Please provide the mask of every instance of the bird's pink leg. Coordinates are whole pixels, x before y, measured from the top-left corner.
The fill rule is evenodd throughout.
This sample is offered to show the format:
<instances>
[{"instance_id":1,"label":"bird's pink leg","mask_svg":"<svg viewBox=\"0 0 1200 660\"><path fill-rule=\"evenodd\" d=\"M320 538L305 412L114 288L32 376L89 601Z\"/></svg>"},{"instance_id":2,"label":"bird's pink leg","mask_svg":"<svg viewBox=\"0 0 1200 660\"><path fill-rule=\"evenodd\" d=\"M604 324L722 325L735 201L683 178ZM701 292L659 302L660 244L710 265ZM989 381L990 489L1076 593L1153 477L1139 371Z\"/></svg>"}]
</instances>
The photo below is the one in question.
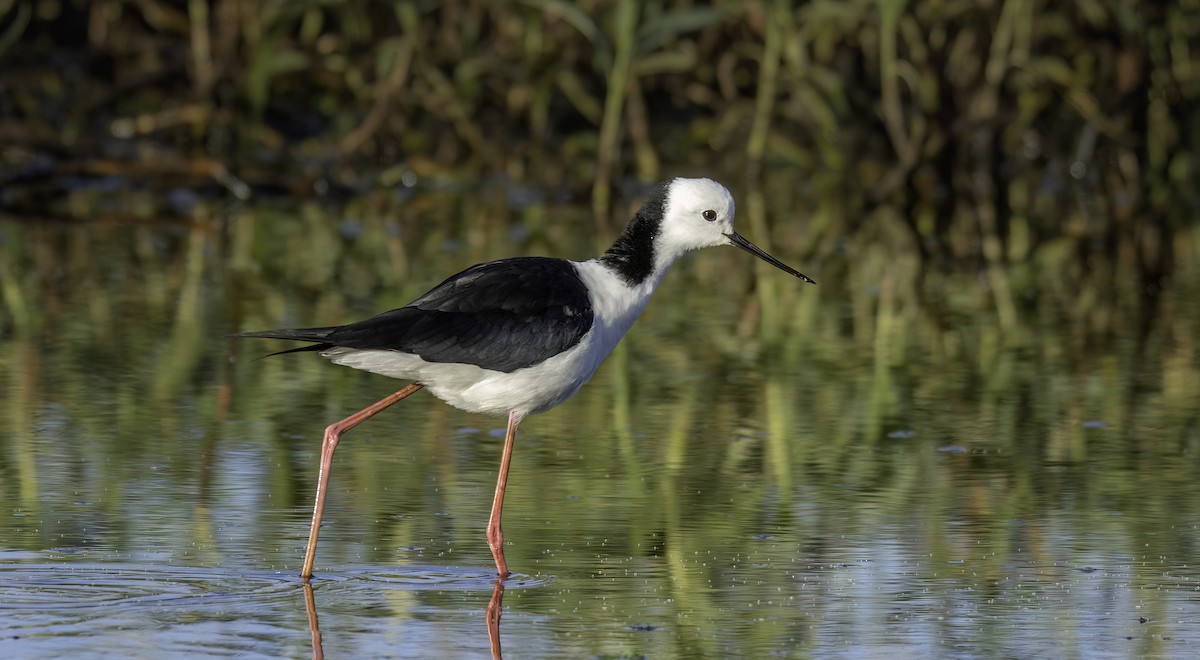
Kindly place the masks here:
<instances>
[{"instance_id":1,"label":"bird's pink leg","mask_svg":"<svg viewBox=\"0 0 1200 660\"><path fill-rule=\"evenodd\" d=\"M509 574L503 552L503 535L501 527L501 518L506 485L513 449L516 429L523 416L515 411L511 411L509 415L501 463L492 507L486 531L489 546L493 555L499 581L507 578Z\"/></svg>"},{"instance_id":2,"label":"bird's pink leg","mask_svg":"<svg viewBox=\"0 0 1200 660\"><path fill-rule=\"evenodd\" d=\"M342 434L374 415L422 388L421 383L412 383L387 397L342 420L329 425L325 430L311 527L301 577L306 580L311 577L315 559L316 548L327 489L333 454Z\"/></svg>"}]
</instances>

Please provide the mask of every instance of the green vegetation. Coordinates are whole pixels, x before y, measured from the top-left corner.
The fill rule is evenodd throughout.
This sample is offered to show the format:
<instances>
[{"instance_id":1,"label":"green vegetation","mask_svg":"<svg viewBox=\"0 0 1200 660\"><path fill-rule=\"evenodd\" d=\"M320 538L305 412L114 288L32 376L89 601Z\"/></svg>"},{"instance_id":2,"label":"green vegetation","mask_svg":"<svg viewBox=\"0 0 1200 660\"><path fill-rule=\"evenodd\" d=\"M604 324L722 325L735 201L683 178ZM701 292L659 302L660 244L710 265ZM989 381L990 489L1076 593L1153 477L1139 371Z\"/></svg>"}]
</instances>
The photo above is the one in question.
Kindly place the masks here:
<instances>
[{"instance_id":1,"label":"green vegetation","mask_svg":"<svg viewBox=\"0 0 1200 660\"><path fill-rule=\"evenodd\" d=\"M806 199L842 196L846 206L809 241L861 231L878 207L898 207L915 251L953 259L984 258L989 265L1023 257L1049 239L1083 233L1103 243L1130 242L1152 275L1162 275L1166 238L1187 216L1164 211L1179 203L1178 188L1197 179L1195 135L1200 59L1191 45L1200 39L1200 9L1195 2L1064 3L867 0L792 3L779 0L717 3L547 0L434 2L349 0L169 2L162 0L8 0L0 3L1 110L10 166L41 155L89 174L111 174L96 158L196 175L226 170L262 186L321 177L351 187L384 185L409 170L423 183L505 177L543 188L592 182L595 205L606 223L610 186L632 174L647 182L683 168L742 173L751 181L773 172L804 189ZM1166 213L1143 229L1119 222L1149 209ZM1080 190L1100 193L1086 210L1074 202Z\"/></svg>"},{"instance_id":2,"label":"green vegetation","mask_svg":"<svg viewBox=\"0 0 1200 660\"><path fill-rule=\"evenodd\" d=\"M0 132L4 137L1 208L33 217L116 218L211 217L232 198L327 195L342 199L394 188L479 190L483 181L529 190L566 190L592 201L599 245L620 225L629 207L610 208L614 184L684 173L704 173L734 186L752 232L802 262L821 264L822 279L886 285L898 310L914 296L935 307L948 304L938 272L966 278L976 309L991 309L1006 344L1028 342L1020 328L1033 319L1062 316L1083 335L1115 335L1118 325L1140 321L1177 341L1191 342L1190 327L1163 304L1163 293L1190 281L1182 271L1195 261L1200 97L1200 2L994 2L661 2L526 0L514 2L234 1L9 0L0 3ZM782 327L766 303L764 338L778 337ZM419 211L380 195L380 204L401 216ZM406 256L393 249L385 273L403 265ZM764 281L762 300L777 301L780 294ZM507 216L483 231L494 237ZM857 298L858 312L876 302ZM615 199L630 201L627 185Z\"/></svg>"},{"instance_id":3,"label":"green vegetation","mask_svg":"<svg viewBox=\"0 0 1200 660\"><path fill-rule=\"evenodd\" d=\"M1040 625L1052 644L1142 635L1113 652L1157 656L1187 643L1200 498L1200 161L1200 1L838 0L807 2L236 0L0 0L0 500L0 551L19 563L50 548L87 551L55 562L126 560L148 551L188 566L295 568L303 545L321 427L385 394L395 383L297 355L254 361L271 347L223 339L232 330L345 322L405 303L451 272L479 261L520 254L598 255L639 202L643 183L681 174L711 176L735 190L740 231L821 283L803 286L733 250L709 250L678 265L629 336L578 398L523 425L506 512L509 560L523 571L556 575L550 588L511 589L505 606L532 614L525 625L590 631L563 642L579 655L736 656L829 647L817 629L842 620L883 647L922 637L892 620L896 611L937 623L942 646L1017 657L1046 647L1024 633ZM485 420L415 397L353 432L339 454L321 560L339 566L489 566L482 530L499 448ZM451 591L394 590L393 613L455 599ZM631 632L615 612L643 612L666 633Z\"/></svg>"}]
</instances>

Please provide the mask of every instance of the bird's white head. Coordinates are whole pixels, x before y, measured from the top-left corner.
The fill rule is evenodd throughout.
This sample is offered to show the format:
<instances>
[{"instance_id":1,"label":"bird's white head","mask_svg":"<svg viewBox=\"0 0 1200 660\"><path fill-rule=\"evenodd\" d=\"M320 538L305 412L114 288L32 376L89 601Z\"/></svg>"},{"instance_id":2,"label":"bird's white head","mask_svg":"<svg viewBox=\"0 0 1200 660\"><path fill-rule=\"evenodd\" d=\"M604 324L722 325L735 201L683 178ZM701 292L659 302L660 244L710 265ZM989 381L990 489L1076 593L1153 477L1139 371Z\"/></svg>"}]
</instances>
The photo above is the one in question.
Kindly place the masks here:
<instances>
[{"instance_id":1,"label":"bird's white head","mask_svg":"<svg viewBox=\"0 0 1200 660\"><path fill-rule=\"evenodd\" d=\"M673 260L684 253L696 249L730 244L729 234L733 233L733 225L735 214L735 203L733 197L726 187L715 181L705 178L677 178L668 183L662 213L662 218L656 248L664 252L660 256Z\"/></svg>"},{"instance_id":2,"label":"bird's white head","mask_svg":"<svg viewBox=\"0 0 1200 660\"><path fill-rule=\"evenodd\" d=\"M691 250L724 245L734 245L805 281L811 280L753 245L734 230L735 202L728 189L719 183L705 178L678 178L657 187L623 233L600 260L616 272L628 285L633 286L649 281L654 286L676 260Z\"/></svg>"},{"instance_id":3,"label":"bird's white head","mask_svg":"<svg viewBox=\"0 0 1200 660\"><path fill-rule=\"evenodd\" d=\"M725 186L706 178L691 179L677 178L668 183L660 232L655 245L659 260L666 260L668 264L686 252L700 248L727 245L736 246L809 283L815 282L757 247L734 230L735 203L731 194Z\"/></svg>"}]
</instances>

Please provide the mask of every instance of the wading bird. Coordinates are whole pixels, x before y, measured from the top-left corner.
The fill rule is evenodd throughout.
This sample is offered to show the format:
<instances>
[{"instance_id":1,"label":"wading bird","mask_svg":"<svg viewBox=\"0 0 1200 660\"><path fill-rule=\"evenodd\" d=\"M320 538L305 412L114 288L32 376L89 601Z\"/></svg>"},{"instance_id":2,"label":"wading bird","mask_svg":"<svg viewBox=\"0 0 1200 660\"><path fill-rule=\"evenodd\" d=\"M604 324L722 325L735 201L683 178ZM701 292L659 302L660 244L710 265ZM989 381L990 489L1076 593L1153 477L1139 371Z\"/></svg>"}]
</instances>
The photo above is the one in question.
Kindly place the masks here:
<instances>
[{"instance_id":1,"label":"wading bird","mask_svg":"<svg viewBox=\"0 0 1200 660\"><path fill-rule=\"evenodd\" d=\"M807 283L814 281L758 248L733 230L735 203L727 188L713 180L678 178L658 185L612 246L599 258L581 262L545 257L518 257L478 264L450 277L408 305L344 326L247 332L235 336L301 340L313 344L283 352L315 351L337 364L412 382L398 391L325 429L312 521L301 577L311 577L333 454L342 434L379 412L424 387L441 400L466 411L508 416L499 474L486 534L500 580L510 575L504 558L501 514L517 425L528 415L549 410L574 394L592 375L639 316L674 261L694 249L733 244Z\"/></svg>"}]
</instances>

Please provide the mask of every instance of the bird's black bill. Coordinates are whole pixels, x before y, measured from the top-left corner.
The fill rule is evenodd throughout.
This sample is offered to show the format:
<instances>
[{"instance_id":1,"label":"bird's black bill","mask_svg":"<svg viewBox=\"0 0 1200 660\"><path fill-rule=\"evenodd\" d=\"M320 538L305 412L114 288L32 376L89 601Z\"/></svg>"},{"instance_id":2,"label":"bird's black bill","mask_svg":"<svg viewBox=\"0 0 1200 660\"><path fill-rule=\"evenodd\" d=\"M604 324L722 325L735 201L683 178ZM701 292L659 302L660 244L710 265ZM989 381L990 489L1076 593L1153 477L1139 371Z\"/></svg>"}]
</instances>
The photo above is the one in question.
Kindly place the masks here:
<instances>
[{"instance_id":1,"label":"bird's black bill","mask_svg":"<svg viewBox=\"0 0 1200 660\"><path fill-rule=\"evenodd\" d=\"M770 264L808 283L816 284L814 280L785 264L767 253L734 231L726 235L734 245L747 252L756 256Z\"/></svg>"}]
</instances>

